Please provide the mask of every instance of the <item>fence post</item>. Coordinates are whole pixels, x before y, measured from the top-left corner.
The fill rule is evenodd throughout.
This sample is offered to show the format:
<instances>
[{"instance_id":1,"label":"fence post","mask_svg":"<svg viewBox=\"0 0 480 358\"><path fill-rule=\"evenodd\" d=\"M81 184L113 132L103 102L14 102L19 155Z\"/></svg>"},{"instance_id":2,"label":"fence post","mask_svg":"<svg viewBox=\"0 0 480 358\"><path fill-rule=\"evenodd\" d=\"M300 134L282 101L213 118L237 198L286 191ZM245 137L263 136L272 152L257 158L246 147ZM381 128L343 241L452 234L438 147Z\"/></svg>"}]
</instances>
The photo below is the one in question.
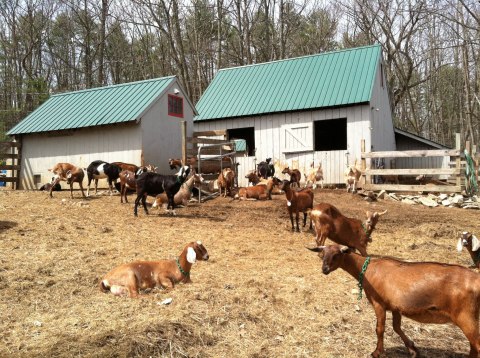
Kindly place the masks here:
<instances>
[{"instance_id":1,"label":"fence post","mask_svg":"<svg viewBox=\"0 0 480 358\"><path fill-rule=\"evenodd\" d=\"M458 173L456 177L456 186L459 187L461 192L461 176L460 172L461 166L461 152L457 157L455 161L456 165L457 173ZM461 151L461 144L460 133L456 133L456 149L459 151Z\"/></svg>"},{"instance_id":2,"label":"fence post","mask_svg":"<svg viewBox=\"0 0 480 358\"><path fill-rule=\"evenodd\" d=\"M365 147L366 149L365 143L365 139L361 139L361 169L362 173L364 173L366 169L366 160L363 156L364 153L365 155ZM371 177L367 178L370 179L367 181L367 179L366 175L362 175L362 189L365 188L365 184L368 182L370 185L371 183Z\"/></svg>"},{"instance_id":3,"label":"fence post","mask_svg":"<svg viewBox=\"0 0 480 358\"><path fill-rule=\"evenodd\" d=\"M187 147L186 132L187 134L186 127L186 121L181 121L182 142L182 161L183 165L186 165L187 155Z\"/></svg>"}]
</instances>

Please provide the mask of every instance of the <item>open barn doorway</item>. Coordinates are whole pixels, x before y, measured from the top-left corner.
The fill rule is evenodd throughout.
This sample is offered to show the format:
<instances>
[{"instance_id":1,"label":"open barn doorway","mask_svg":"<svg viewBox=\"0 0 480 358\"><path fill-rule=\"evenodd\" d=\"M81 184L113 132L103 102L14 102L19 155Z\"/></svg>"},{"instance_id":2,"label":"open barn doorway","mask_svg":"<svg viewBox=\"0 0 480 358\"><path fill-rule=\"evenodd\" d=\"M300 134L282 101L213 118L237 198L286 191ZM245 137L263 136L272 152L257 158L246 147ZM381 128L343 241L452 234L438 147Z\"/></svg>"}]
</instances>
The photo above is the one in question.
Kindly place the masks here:
<instances>
[{"instance_id":1,"label":"open barn doorway","mask_svg":"<svg viewBox=\"0 0 480 358\"><path fill-rule=\"evenodd\" d=\"M255 156L255 144L254 127L248 127L244 128L240 128L232 129L227 130L227 139L229 140L238 139L242 139L246 141L246 152L248 156Z\"/></svg>"}]
</instances>

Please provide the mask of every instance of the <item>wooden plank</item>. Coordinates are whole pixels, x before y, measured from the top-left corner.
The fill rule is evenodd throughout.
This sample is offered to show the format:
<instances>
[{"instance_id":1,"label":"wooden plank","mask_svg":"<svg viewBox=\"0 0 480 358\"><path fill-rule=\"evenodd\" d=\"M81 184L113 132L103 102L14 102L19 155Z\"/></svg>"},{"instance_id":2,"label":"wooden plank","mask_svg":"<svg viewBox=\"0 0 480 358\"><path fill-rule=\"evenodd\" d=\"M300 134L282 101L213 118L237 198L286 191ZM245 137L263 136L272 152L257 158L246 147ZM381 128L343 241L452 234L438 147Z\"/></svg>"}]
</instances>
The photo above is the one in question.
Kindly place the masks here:
<instances>
[{"instance_id":1,"label":"wooden plank","mask_svg":"<svg viewBox=\"0 0 480 358\"><path fill-rule=\"evenodd\" d=\"M19 143L21 142L14 142L4 141L0 141L0 151L8 150L9 149L13 147L15 148L19 148L21 144Z\"/></svg>"},{"instance_id":2,"label":"wooden plank","mask_svg":"<svg viewBox=\"0 0 480 358\"><path fill-rule=\"evenodd\" d=\"M12 159L19 159L19 154L4 153L0 153L0 158L3 159L9 158Z\"/></svg>"},{"instance_id":3,"label":"wooden plank","mask_svg":"<svg viewBox=\"0 0 480 358\"><path fill-rule=\"evenodd\" d=\"M0 182L12 182L17 183L17 179L19 178L13 177L14 178L10 177L1 177L0 175Z\"/></svg>"},{"instance_id":4,"label":"wooden plank","mask_svg":"<svg viewBox=\"0 0 480 358\"><path fill-rule=\"evenodd\" d=\"M0 165L0 170L20 170L20 165Z\"/></svg>"},{"instance_id":5,"label":"wooden plank","mask_svg":"<svg viewBox=\"0 0 480 358\"><path fill-rule=\"evenodd\" d=\"M460 139L461 141L460 133L456 133L456 151L457 149L460 153L461 148L461 144ZM462 169L461 168L461 160L459 156L456 159L456 164L455 168L458 170ZM458 175L456 178L456 186L461 186L461 179Z\"/></svg>"},{"instance_id":6,"label":"wooden plank","mask_svg":"<svg viewBox=\"0 0 480 358\"><path fill-rule=\"evenodd\" d=\"M437 185L406 185L398 184L400 185L390 184L366 184L364 189L366 190L381 191L379 190L394 191L417 192L435 192L456 193L461 193L461 186Z\"/></svg>"},{"instance_id":7,"label":"wooden plank","mask_svg":"<svg viewBox=\"0 0 480 358\"><path fill-rule=\"evenodd\" d=\"M194 137L205 136L219 136L221 135L226 136L227 132L226 130L211 130L209 131L204 131L194 132L193 135Z\"/></svg>"},{"instance_id":8,"label":"wooden plank","mask_svg":"<svg viewBox=\"0 0 480 358\"><path fill-rule=\"evenodd\" d=\"M201 144L219 144L230 143L230 142L223 139L203 138L192 137L188 137L187 140L188 143L196 144L200 143Z\"/></svg>"},{"instance_id":9,"label":"wooden plank","mask_svg":"<svg viewBox=\"0 0 480 358\"><path fill-rule=\"evenodd\" d=\"M367 169L362 175L460 175L461 172L455 168L418 168L416 169Z\"/></svg>"},{"instance_id":10,"label":"wooden plank","mask_svg":"<svg viewBox=\"0 0 480 358\"><path fill-rule=\"evenodd\" d=\"M228 149L222 148L220 153L220 147L213 147L211 148L207 147L203 147L200 152L200 155L213 155L228 154L228 152L232 149ZM190 156L195 156L198 154L198 150L187 149L187 155Z\"/></svg>"},{"instance_id":11,"label":"wooden plank","mask_svg":"<svg viewBox=\"0 0 480 358\"><path fill-rule=\"evenodd\" d=\"M383 151L364 153L360 154L362 158L390 158L413 157L426 157L449 156L460 156L461 154L459 149L442 149L438 150L418 150L396 151Z\"/></svg>"}]
</instances>

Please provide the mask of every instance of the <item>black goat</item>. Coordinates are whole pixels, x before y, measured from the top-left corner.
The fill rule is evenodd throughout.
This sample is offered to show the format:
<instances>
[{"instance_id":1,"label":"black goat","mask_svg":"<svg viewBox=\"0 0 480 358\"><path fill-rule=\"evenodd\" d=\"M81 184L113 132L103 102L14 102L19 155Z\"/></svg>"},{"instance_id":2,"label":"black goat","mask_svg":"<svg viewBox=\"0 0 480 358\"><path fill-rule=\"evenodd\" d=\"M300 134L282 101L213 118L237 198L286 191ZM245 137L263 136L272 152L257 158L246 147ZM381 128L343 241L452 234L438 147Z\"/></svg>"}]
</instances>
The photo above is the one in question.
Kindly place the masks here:
<instances>
[{"instance_id":1,"label":"black goat","mask_svg":"<svg viewBox=\"0 0 480 358\"><path fill-rule=\"evenodd\" d=\"M137 216L137 208L141 199L145 213L149 214L146 206L146 196L156 196L164 192L167 194L168 202L167 210L171 210L175 216L174 205L174 197L186 179L190 172L190 168L184 165L176 175L163 175L151 172L145 172L139 175L136 181L137 195L134 208L134 216Z\"/></svg>"},{"instance_id":2,"label":"black goat","mask_svg":"<svg viewBox=\"0 0 480 358\"><path fill-rule=\"evenodd\" d=\"M257 169L258 175L259 177L267 179L269 177L273 177L275 173L275 169L273 164L270 164L271 158L267 158L266 160L261 162L257 165Z\"/></svg>"},{"instance_id":3,"label":"black goat","mask_svg":"<svg viewBox=\"0 0 480 358\"><path fill-rule=\"evenodd\" d=\"M119 166L105 162L106 161L96 160L89 165L86 170L88 179L87 196L89 196L89 192L91 181L95 179L95 196L97 193L98 179L102 179L106 178L108 180L110 196L112 194L113 188L112 182L115 182L119 177L119 175L122 170Z\"/></svg>"},{"instance_id":4,"label":"black goat","mask_svg":"<svg viewBox=\"0 0 480 358\"><path fill-rule=\"evenodd\" d=\"M59 182L57 182L54 184L56 178L54 177L53 176L50 182L51 183L47 183L41 186L39 190L42 191L50 191L51 188L52 190L53 191L60 191L62 190L61 186ZM53 185L53 189L52 187Z\"/></svg>"}]
</instances>

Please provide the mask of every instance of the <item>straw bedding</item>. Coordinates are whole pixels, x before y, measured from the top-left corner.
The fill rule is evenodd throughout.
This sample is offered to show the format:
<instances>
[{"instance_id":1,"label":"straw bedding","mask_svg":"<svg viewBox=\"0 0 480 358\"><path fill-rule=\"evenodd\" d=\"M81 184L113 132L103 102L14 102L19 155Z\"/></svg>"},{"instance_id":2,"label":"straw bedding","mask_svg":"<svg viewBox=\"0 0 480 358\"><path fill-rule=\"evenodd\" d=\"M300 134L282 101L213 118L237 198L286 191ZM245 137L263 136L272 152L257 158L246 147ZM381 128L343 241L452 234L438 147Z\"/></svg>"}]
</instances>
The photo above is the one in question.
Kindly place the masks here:
<instances>
[{"instance_id":1,"label":"straw bedding","mask_svg":"<svg viewBox=\"0 0 480 358\"><path fill-rule=\"evenodd\" d=\"M0 339L0 356L17 357L51 356L68 357L358 357L367 355L375 349L375 314L365 298L358 302L356 281L341 269L327 276L322 275L320 258L304 248L313 244L313 233L305 229L300 233L291 233L284 196L274 196L272 201L242 202L221 198L177 210L177 218L152 209L147 217L140 208L138 218L133 217L133 204L120 204L119 196L98 196L84 201L76 191L71 201L69 191L55 192L52 200L45 193L2 190L0 194ZM457 253L455 247L458 234L465 229L480 234L478 212L459 209L412 206L390 201L367 203L359 196L348 194L343 190L317 190L314 202L324 201L336 205L345 215L364 219L365 211L389 210L380 220L368 250L372 255L387 255L414 261L438 261L469 266L472 262L467 252ZM121 298L102 293L98 288L98 282L112 267L134 260L175 259L187 242L201 240L209 252L211 260L194 264L191 274L193 284L176 286L173 291L166 293L159 289L144 293L141 299ZM469 344L459 329L451 325L426 325L403 319L403 327L425 357L461 357L469 352ZM385 343L388 357L408 357L402 341L393 331L388 313ZM174 299L170 305L159 304L166 298Z\"/></svg>"}]
</instances>

